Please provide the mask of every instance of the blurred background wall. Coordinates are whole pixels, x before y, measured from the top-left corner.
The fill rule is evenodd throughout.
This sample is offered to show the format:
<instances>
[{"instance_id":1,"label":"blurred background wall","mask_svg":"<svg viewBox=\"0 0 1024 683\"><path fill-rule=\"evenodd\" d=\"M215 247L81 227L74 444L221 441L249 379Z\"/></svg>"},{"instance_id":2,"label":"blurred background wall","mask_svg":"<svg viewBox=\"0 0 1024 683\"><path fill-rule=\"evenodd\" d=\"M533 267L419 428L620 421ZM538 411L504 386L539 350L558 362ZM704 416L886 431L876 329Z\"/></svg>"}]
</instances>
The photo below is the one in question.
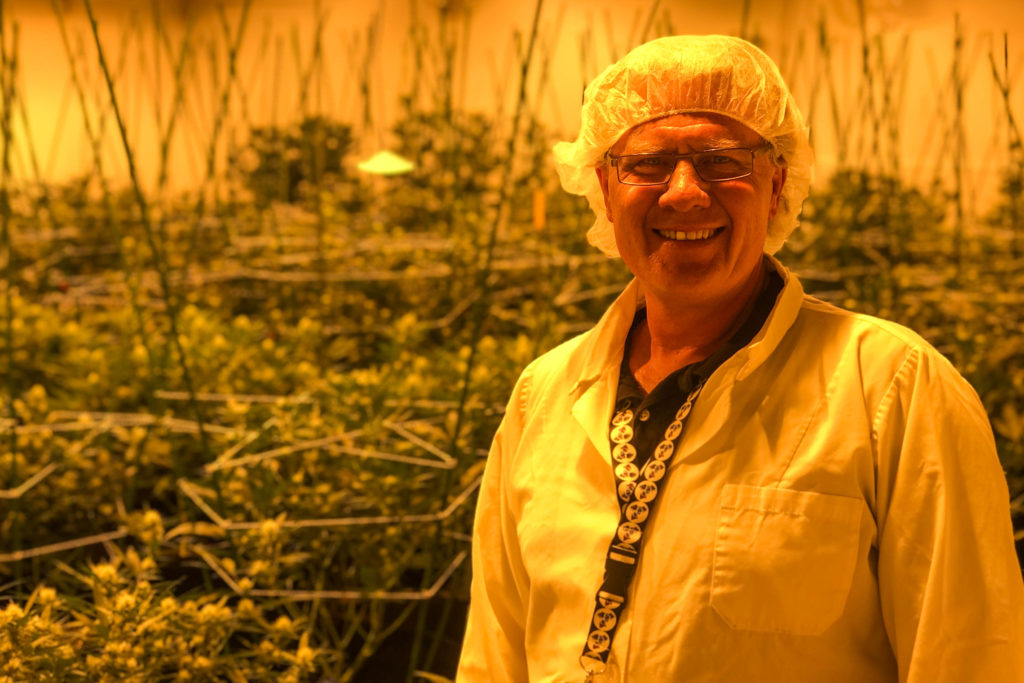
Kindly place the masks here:
<instances>
[{"instance_id":1,"label":"blurred background wall","mask_svg":"<svg viewBox=\"0 0 1024 683\"><path fill-rule=\"evenodd\" d=\"M515 99L517 52L524 48L536 4L495 0L389 0L369 1L141 2L98 0L93 4L143 176L151 184L158 175L160 139L177 87L185 103L168 149L168 188L192 188L204 178L205 149L216 125L222 126L217 159L223 167L226 146L243 142L251 125L284 124L312 113L343 120L355 126L359 153L364 156L389 145L388 127L399 116L400 96L445 97L456 107L485 112L501 121ZM531 111L561 137L574 135L583 85L613 59L644 38L667 33L730 33L752 38L776 59L811 121L821 177L843 164L884 166L898 159L900 175L922 184L951 171L952 157L961 153L972 200L985 201L996 184L991 161L1008 147L1005 104L992 70L1015 85L1024 67L1024 6L1015 0L980 3L961 0L728 0L716 3L549 0L543 4L529 96ZM104 143L106 174L124 179L126 164L105 111L106 101L83 3L72 0L51 3L22 0L5 3L5 21L17 27L19 82L27 119L15 118L17 176L61 180L88 172L96 164L73 80L77 77L88 93L84 105ZM237 83L221 102L235 47ZM1023 95L1020 86L1011 90L1010 102L1020 111ZM188 50L176 80L177 58ZM964 150L955 149L962 130ZM38 158L33 170L29 150Z\"/></svg>"}]
</instances>

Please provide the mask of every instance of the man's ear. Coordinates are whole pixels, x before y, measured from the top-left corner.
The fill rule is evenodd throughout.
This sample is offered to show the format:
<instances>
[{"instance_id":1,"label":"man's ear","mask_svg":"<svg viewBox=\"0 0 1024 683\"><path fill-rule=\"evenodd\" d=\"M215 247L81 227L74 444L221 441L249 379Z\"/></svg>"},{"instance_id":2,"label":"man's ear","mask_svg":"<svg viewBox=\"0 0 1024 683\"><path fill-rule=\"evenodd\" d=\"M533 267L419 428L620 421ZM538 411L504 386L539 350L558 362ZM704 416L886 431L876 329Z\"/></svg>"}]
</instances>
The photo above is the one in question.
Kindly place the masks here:
<instances>
[{"instance_id":1,"label":"man's ear","mask_svg":"<svg viewBox=\"0 0 1024 683\"><path fill-rule=\"evenodd\" d=\"M610 223L614 223L614 221L610 207L609 196L609 175L607 166L598 166L595 169L603 194L606 213L606 217Z\"/></svg>"},{"instance_id":2,"label":"man's ear","mask_svg":"<svg viewBox=\"0 0 1024 683\"><path fill-rule=\"evenodd\" d=\"M787 176L787 169L785 166L775 167L772 179L772 191L769 212L769 220L773 219L777 213L781 196Z\"/></svg>"}]
</instances>

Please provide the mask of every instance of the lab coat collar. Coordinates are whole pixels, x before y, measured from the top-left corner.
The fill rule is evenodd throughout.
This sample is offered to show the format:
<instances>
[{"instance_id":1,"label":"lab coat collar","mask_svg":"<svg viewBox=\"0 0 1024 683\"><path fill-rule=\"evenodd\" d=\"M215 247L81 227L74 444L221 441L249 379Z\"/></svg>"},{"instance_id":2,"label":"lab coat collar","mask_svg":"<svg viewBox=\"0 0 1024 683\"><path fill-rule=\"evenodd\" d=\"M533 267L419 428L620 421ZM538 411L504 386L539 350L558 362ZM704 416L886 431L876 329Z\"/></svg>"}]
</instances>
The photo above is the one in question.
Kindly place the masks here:
<instances>
[{"instance_id":1,"label":"lab coat collar","mask_svg":"<svg viewBox=\"0 0 1024 683\"><path fill-rule=\"evenodd\" d=\"M777 347L796 320L804 301L804 291L798 278L782 265L774 256L766 255L769 265L775 269L783 279L784 285L768 318L762 328L746 347L733 356L742 363L735 377L736 381L741 381L746 378L762 365Z\"/></svg>"},{"instance_id":2,"label":"lab coat collar","mask_svg":"<svg viewBox=\"0 0 1024 683\"><path fill-rule=\"evenodd\" d=\"M582 359L581 371L570 391L575 398L571 412L593 444L607 461L611 460L606 428L613 408L624 345L637 309L645 303L638 281L634 278L608 309L594 328L588 332L579 349ZM784 285L765 324L750 343L739 351L714 373L703 393L713 400L698 401L693 417L697 418L699 404L715 403L727 386L747 378L767 360L796 320L804 298L804 292L799 280L774 257L767 254L768 263L783 277ZM716 410L713 414L702 416L717 424L708 424L712 433L727 416L727 410Z\"/></svg>"}]
</instances>

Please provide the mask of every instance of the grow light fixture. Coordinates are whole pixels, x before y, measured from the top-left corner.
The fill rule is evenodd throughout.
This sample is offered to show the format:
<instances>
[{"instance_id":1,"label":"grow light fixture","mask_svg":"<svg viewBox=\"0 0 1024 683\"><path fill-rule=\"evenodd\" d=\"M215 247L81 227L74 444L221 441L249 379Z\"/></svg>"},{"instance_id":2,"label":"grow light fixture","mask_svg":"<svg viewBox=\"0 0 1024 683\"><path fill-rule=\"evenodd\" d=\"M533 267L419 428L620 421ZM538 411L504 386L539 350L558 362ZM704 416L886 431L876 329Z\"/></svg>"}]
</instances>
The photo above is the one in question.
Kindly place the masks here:
<instances>
[{"instance_id":1,"label":"grow light fixture","mask_svg":"<svg viewBox=\"0 0 1024 683\"><path fill-rule=\"evenodd\" d=\"M384 150L374 154L373 156L357 164L358 169L367 173L378 175L389 176L401 175L408 173L414 169L414 164L407 159L388 150Z\"/></svg>"}]
</instances>

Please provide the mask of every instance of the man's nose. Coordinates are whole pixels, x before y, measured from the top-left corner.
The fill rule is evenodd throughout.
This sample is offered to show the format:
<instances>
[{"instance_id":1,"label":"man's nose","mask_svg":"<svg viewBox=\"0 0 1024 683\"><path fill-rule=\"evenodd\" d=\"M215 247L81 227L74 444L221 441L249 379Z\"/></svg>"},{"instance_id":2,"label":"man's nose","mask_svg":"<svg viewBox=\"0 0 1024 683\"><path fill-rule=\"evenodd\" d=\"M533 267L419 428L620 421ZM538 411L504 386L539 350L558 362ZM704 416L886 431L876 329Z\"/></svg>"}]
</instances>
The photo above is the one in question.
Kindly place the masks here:
<instances>
[{"instance_id":1,"label":"man's nose","mask_svg":"<svg viewBox=\"0 0 1024 683\"><path fill-rule=\"evenodd\" d=\"M660 204L681 211L710 206L710 197L706 190L706 181L702 180L689 159L679 159L664 191L659 199Z\"/></svg>"}]
</instances>

